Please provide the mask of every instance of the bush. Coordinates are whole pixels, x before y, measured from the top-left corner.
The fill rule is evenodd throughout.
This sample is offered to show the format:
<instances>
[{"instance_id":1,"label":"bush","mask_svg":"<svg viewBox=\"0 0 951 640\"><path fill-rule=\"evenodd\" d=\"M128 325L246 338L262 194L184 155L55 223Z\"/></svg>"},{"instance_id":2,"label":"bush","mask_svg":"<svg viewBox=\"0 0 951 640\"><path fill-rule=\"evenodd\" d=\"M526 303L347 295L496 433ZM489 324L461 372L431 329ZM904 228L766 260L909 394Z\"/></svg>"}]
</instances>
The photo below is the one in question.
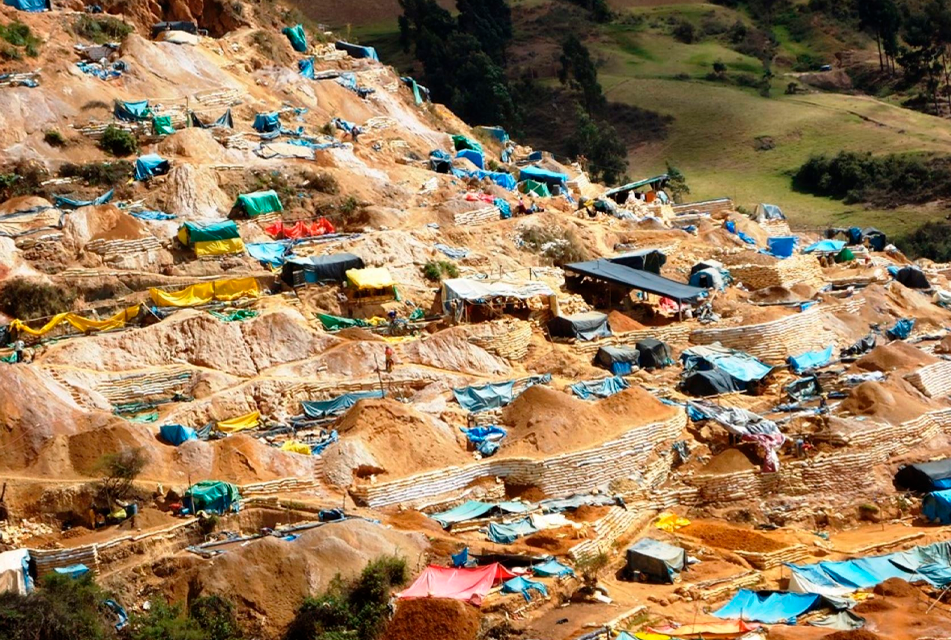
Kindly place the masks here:
<instances>
[{"instance_id":1,"label":"bush","mask_svg":"<svg viewBox=\"0 0 951 640\"><path fill-rule=\"evenodd\" d=\"M423 274L430 282L439 282L446 277L450 278L454 278L458 277L459 273L458 269L455 264L447 261L429 261L423 267Z\"/></svg>"},{"instance_id":2,"label":"bush","mask_svg":"<svg viewBox=\"0 0 951 640\"><path fill-rule=\"evenodd\" d=\"M125 157L137 153L139 149L138 143L135 137L131 133L113 125L109 125L104 132L99 144L100 148L110 154L117 157Z\"/></svg>"},{"instance_id":3,"label":"bush","mask_svg":"<svg viewBox=\"0 0 951 640\"><path fill-rule=\"evenodd\" d=\"M360 206L359 202L354 196L347 196L340 205L339 208L340 212L346 216L350 216L356 212Z\"/></svg>"},{"instance_id":4,"label":"bush","mask_svg":"<svg viewBox=\"0 0 951 640\"><path fill-rule=\"evenodd\" d=\"M134 166L129 161L120 160L115 162L97 163L90 163L79 165L68 163L62 165L59 171L60 176L66 178L76 177L82 179L91 186L104 186L113 187L128 180L134 173Z\"/></svg>"},{"instance_id":5,"label":"bush","mask_svg":"<svg viewBox=\"0 0 951 640\"><path fill-rule=\"evenodd\" d=\"M7 282L0 291L0 311L9 316L23 320L27 320L50 317L58 313L66 312L71 308L76 296L72 289L63 288L33 280L18 278Z\"/></svg>"},{"instance_id":6,"label":"bush","mask_svg":"<svg viewBox=\"0 0 951 640\"><path fill-rule=\"evenodd\" d=\"M693 44L697 39L697 31L693 24L685 20L681 19L674 27L672 31L672 36L677 40L685 44Z\"/></svg>"},{"instance_id":7,"label":"bush","mask_svg":"<svg viewBox=\"0 0 951 640\"><path fill-rule=\"evenodd\" d=\"M40 588L25 596L9 592L0 594L0 638L7 640L102 640L113 637L112 628L115 619L100 605L108 596L93 581L90 574L76 580L56 574L48 574L43 580Z\"/></svg>"},{"instance_id":8,"label":"bush","mask_svg":"<svg viewBox=\"0 0 951 640\"><path fill-rule=\"evenodd\" d=\"M308 181L307 186L310 189L316 190L326 194L335 195L339 192L339 184L334 176L328 173L319 173Z\"/></svg>"},{"instance_id":9,"label":"bush","mask_svg":"<svg viewBox=\"0 0 951 640\"><path fill-rule=\"evenodd\" d=\"M912 259L925 258L938 262L951 262L951 223L944 221L937 222L933 221L924 224L906 235L896 239L895 243L904 254Z\"/></svg>"},{"instance_id":10,"label":"bush","mask_svg":"<svg viewBox=\"0 0 951 640\"><path fill-rule=\"evenodd\" d=\"M267 171L253 173L253 180L249 187L249 191L259 191L272 190L276 192L283 201L297 196L298 191L290 182L284 174L279 171Z\"/></svg>"},{"instance_id":11,"label":"bush","mask_svg":"<svg viewBox=\"0 0 951 640\"><path fill-rule=\"evenodd\" d=\"M84 14L78 18L74 24L74 30L77 35L99 44L104 44L123 40L135 30L132 26L116 18L105 15L94 15Z\"/></svg>"},{"instance_id":12,"label":"bush","mask_svg":"<svg viewBox=\"0 0 951 640\"><path fill-rule=\"evenodd\" d=\"M44 142L50 146L55 147L62 147L66 145L66 138L57 130L52 129L44 131Z\"/></svg>"},{"instance_id":13,"label":"bush","mask_svg":"<svg viewBox=\"0 0 951 640\"><path fill-rule=\"evenodd\" d=\"M678 203L684 202L682 197L690 193L690 189L682 172L668 161L666 164L668 179L668 183L666 188L673 200Z\"/></svg>"},{"instance_id":14,"label":"bush","mask_svg":"<svg viewBox=\"0 0 951 640\"><path fill-rule=\"evenodd\" d=\"M142 614L132 614L126 634L129 640L205 640L204 633L195 620L186 617L180 606L170 605L160 598L156 598L151 601L149 610Z\"/></svg>"},{"instance_id":15,"label":"bush","mask_svg":"<svg viewBox=\"0 0 951 640\"><path fill-rule=\"evenodd\" d=\"M5 168L0 174L0 201L13 197L27 195L40 195L44 190L42 183L49 178L49 173L42 164L32 161L21 161Z\"/></svg>"},{"instance_id":16,"label":"bush","mask_svg":"<svg viewBox=\"0 0 951 640\"><path fill-rule=\"evenodd\" d=\"M3 55L11 59L19 59L23 56L18 48L22 48L24 53L29 57L35 57L38 55L41 42L32 32L30 27L18 21L15 21L7 25L0 25L0 39L11 46L3 48Z\"/></svg>"},{"instance_id":17,"label":"bush","mask_svg":"<svg viewBox=\"0 0 951 640\"><path fill-rule=\"evenodd\" d=\"M197 623L204 633L204 640L240 640L244 637L237 622L233 603L216 595L197 598L193 601L189 609L189 617Z\"/></svg>"},{"instance_id":18,"label":"bush","mask_svg":"<svg viewBox=\"0 0 951 640\"><path fill-rule=\"evenodd\" d=\"M519 237L524 247L539 254L555 266L561 266L568 263L584 261L588 259L588 252L584 245L574 232L570 230L563 230L556 227L549 227L531 226L522 230Z\"/></svg>"},{"instance_id":19,"label":"bush","mask_svg":"<svg viewBox=\"0 0 951 640\"><path fill-rule=\"evenodd\" d=\"M110 508L131 496L134 481L141 473L149 461L148 455L142 447L126 449L118 452L103 455L98 462L97 468L104 476L99 483L98 492L101 499Z\"/></svg>"}]
</instances>

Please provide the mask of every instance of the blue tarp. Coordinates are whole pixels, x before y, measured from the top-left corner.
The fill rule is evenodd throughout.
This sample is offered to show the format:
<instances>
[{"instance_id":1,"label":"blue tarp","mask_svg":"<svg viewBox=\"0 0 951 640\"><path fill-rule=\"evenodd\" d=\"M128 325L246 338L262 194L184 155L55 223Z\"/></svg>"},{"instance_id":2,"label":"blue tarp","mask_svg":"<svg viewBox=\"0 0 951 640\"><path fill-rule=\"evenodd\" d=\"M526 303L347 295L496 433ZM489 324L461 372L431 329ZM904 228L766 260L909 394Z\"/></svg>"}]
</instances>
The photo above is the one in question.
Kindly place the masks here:
<instances>
[{"instance_id":1,"label":"blue tarp","mask_svg":"<svg viewBox=\"0 0 951 640\"><path fill-rule=\"evenodd\" d=\"M896 322L896 324L886 330L886 334L889 339L896 340L904 340L909 336L914 327L915 323L915 319L902 318Z\"/></svg>"},{"instance_id":2,"label":"blue tarp","mask_svg":"<svg viewBox=\"0 0 951 640\"><path fill-rule=\"evenodd\" d=\"M501 198L495 198L493 204L499 209L500 215L502 219L510 219L512 215L511 208L508 202Z\"/></svg>"},{"instance_id":3,"label":"blue tarp","mask_svg":"<svg viewBox=\"0 0 951 640\"><path fill-rule=\"evenodd\" d=\"M560 187L563 194L568 194L568 189L567 184L568 178L566 174L549 171L536 166L527 166L520 169L519 182L530 179L548 185L549 187L556 186Z\"/></svg>"},{"instance_id":4,"label":"blue tarp","mask_svg":"<svg viewBox=\"0 0 951 640\"><path fill-rule=\"evenodd\" d=\"M197 432L192 428L178 424L168 424L160 426L160 435L163 440L173 445L178 446L189 440L197 439Z\"/></svg>"},{"instance_id":5,"label":"blue tarp","mask_svg":"<svg viewBox=\"0 0 951 640\"><path fill-rule=\"evenodd\" d=\"M746 383L763 378L773 369L759 361L751 355L736 351L725 353L717 352L709 348L700 347L685 350L681 356L685 371L696 369L701 371L715 369L721 370L732 378Z\"/></svg>"},{"instance_id":6,"label":"blue tarp","mask_svg":"<svg viewBox=\"0 0 951 640\"><path fill-rule=\"evenodd\" d=\"M117 119L128 122L134 122L146 120L151 117L151 112L148 100L130 102L116 101L114 107L114 114Z\"/></svg>"},{"instance_id":7,"label":"blue tarp","mask_svg":"<svg viewBox=\"0 0 951 640\"><path fill-rule=\"evenodd\" d=\"M508 434L503 428L493 425L486 426L477 426L469 428L461 428L461 431L465 434L467 438L483 456L487 457L492 455L497 452L500 446L500 441Z\"/></svg>"},{"instance_id":8,"label":"blue tarp","mask_svg":"<svg viewBox=\"0 0 951 640\"><path fill-rule=\"evenodd\" d=\"M114 626L117 631L121 630L128 624L129 618L125 609L113 599L107 599L102 603L107 607L116 615L117 621Z\"/></svg>"},{"instance_id":9,"label":"blue tarp","mask_svg":"<svg viewBox=\"0 0 951 640\"><path fill-rule=\"evenodd\" d=\"M750 236L742 231L738 231L737 236L743 241L748 244L756 245L755 239Z\"/></svg>"},{"instance_id":10,"label":"blue tarp","mask_svg":"<svg viewBox=\"0 0 951 640\"><path fill-rule=\"evenodd\" d=\"M783 236L781 237L771 237L767 239L767 244L768 252L774 256L781 258L791 257L797 244L797 238L794 236Z\"/></svg>"},{"instance_id":11,"label":"blue tarp","mask_svg":"<svg viewBox=\"0 0 951 640\"><path fill-rule=\"evenodd\" d=\"M76 564L65 567L58 567L53 570L58 574L67 576L73 579L77 579L87 574L89 571L88 567L84 564L80 563L81 564Z\"/></svg>"},{"instance_id":12,"label":"blue tarp","mask_svg":"<svg viewBox=\"0 0 951 640\"><path fill-rule=\"evenodd\" d=\"M499 142L504 144L510 140L509 136L503 127L496 126L478 126L476 128L489 134Z\"/></svg>"},{"instance_id":13,"label":"blue tarp","mask_svg":"<svg viewBox=\"0 0 951 640\"><path fill-rule=\"evenodd\" d=\"M458 523L481 518L493 515L522 513L528 510L528 506L519 502L506 502L490 503L478 501L468 501L458 506L440 513L429 516L445 528Z\"/></svg>"},{"instance_id":14,"label":"blue tarp","mask_svg":"<svg viewBox=\"0 0 951 640\"><path fill-rule=\"evenodd\" d=\"M316 76L314 66L314 57L299 60L298 65L300 74L308 79L315 80Z\"/></svg>"},{"instance_id":15,"label":"blue tarp","mask_svg":"<svg viewBox=\"0 0 951 640\"><path fill-rule=\"evenodd\" d=\"M532 523L530 519L526 518L516 522L507 524L491 523L488 528L488 538L493 542L500 544L510 544L519 538L530 535L539 531Z\"/></svg>"},{"instance_id":16,"label":"blue tarp","mask_svg":"<svg viewBox=\"0 0 951 640\"><path fill-rule=\"evenodd\" d=\"M569 575L573 575L574 571L569 567L560 563L556 559L552 559L537 565L533 565L531 569L534 575L542 577L559 577Z\"/></svg>"},{"instance_id":17,"label":"blue tarp","mask_svg":"<svg viewBox=\"0 0 951 640\"><path fill-rule=\"evenodd\" d=\"M260 133L270 133L282 130L279 114L276 112L272 113L262 113L256 114L252 127Z\"/></svg>"},{"instance_id":18,"label":"blue tarp","mask_svg":"<svg viewBox=\"0 0 951 640\"><path fill-rule=\"evenodd\" d=\"M297 52L307 52L307 40L305 30L301 24L298 24L292 27L285 27L282 32L289 40L293 49Z\"/></svg>"},{"instance_id":19,"label":"blue tarp","mask_svg":"<svg viewBox=\"0 0 951 640\"><path fill-rule=\"evenodd\" d=\"M799 374L807 370L823 366L829 363L832 359L834 345L831 345L825 349L816 351L811 351L795 356L789 356L788 363L795 373Z\"/></svg>"},{"instance_id":20,"label":"blue tarp","mask_svg":"<svg viewBox=\"0 0 951 640\"><path fill-rule=\"evenodd\" d=\"M356 404L359 400L366 399L383 397L381 391L370 391L366 392L358 392L345 394L326 401L301 401L302 409L307 417L313 419L319 419L337 415L344 412Z\"/></svg>"},{"instance_id":21,"label":"blue tarp","mask_svg":"<svg viewBox=\"0 0 951 640\"><path fill-rule=\"evenodd\" d=\"M50 0L4 0L4 4L15 8L22 11L33 12L39 12L51 9Z\"/></svg>"},{"instance_id":22,"label":"blue tarp","mask_svg":"<svg viewBox=\"0 0 951 640\"><path fill-rule=\"evenodd\" d=\"M882 581L875 575L870 573L853 561L831 561L818 563L821 570L835 582L841 585L854 589L861 589L874 587Z\"/></svg>"},{"instance_id":23,"label":"blue tarp","mask_svg":"<svg viewBox=\"0 0 951 640\"><path fill-rule=\"evenodd\" d=\"M629 383L623 378L619 376L612 376L600 380L586 381L580 381L574 384L569 387L574 394L583 399L602 398L609 397L629 387Z\"/></svg>"},{"instance_id":24,"label":"blue tarp","mask_svg":"<svg viewBox=\"0 0 951 640\"><path fill-rule=\"evenodd\" d=\"M144 210L142 211L134 211L129 214L140 219L147 220L164 221L176 219L178 217L174 214L170 214L160 211L152 211Z\"/></svg>"},{"instance_id":25,"label":"blue tarp","mask_svg":"<svg viewBox=\"0 0 951 640\"><path fill-rule=\"evenodd\" d=\"M544 597L549 596L546 587L540 582L529 580L522 576L518 576L503 583L501 591L506 594L513 593L521 593L527 601L531 601L531 596L529 592L533 590L538 592Z\"/></svg>"},{"instance_id":26,"label":"blue tarp","mask_svg":"<svg viewBox=\"0 0 951 640\"><path fill-rule=\"evenodd\" d=\"M453 168L451 173L458 178L474 178L480 180L488 178L496 184L508 190L514 190L516 186L516 180L511 174L504 172L496 172L481 170L466 171L461 169Z\"/></svg>"},{"instance_id":27,"label":"blue tarp","mask_svg":"<svg viewBox=\"0 0 951 640\"><path fill-rule=\"evenodd\" d=\"M803 249L803 253L811 253L815 252L826 253L838 253L846 245L845 241L827 239L825 240L821 240Z\"/></svg>"},{"instance_id":28,"label":"blue tarp","mask_svg":"<svg viewBox=\"0 0 951 640\"><path fill-rule=\"evenodd\" d=\"M918 573L921 577L932 585L939 588L947 587L951 582L951 567L941 564L935 563L919 566Z\"/></svg>"},{"instance_id":29,"label":"blue tarp","mask_svg":"<svg viewBox=\"0 0 951 640\"><path fill-rule=\"evenodd\" d=\"M453 247L440 243L435 243L434 248L438 250L448 257L454 259L461 259L466 258L470 252L467 248L459 248Z\"/></svg>"},{"instance_id":30,"label":"blue tarp","mask_svg":"<svg viewBox=\"0 0 951 640\"><path fill-rule=\"evenodd\" d=\"M468 547L464 547L460 552L451 555L452 566L458 568L464 567L468 564L469 560L469 551Z\"/></svg>"},{"instance_id":31,"label":"blue tarp","mask_svg":"<svg viewBox=\"0 0 951 640\"><path fill-rule=\"evenodd\" d=\"M951 490L944 490L930 493L925 496L922 502L922 507L921 512L929 521L944 525L951 524Z\"/></svg>"},{"instance_id":32,"label":"blue tarp","mask_svg":"<svg viewBox=\"0 0 951 640\"><path fill-rule=\"evenodd\" d=\"M350 72L345 72L336 78L336 82L342 86L352 91L357 91L357 78L355 74Z\"/></svg>"},{"instance_id":33,"label":"blue tarp","mask_svg":"<svg viewBox=\"0 0 951 640\"><path fill-rule=\"evenodd\" d=\"M453 389L453 393L457 401L464 408L473 413L495 408L501 408L514 400L514 392L515 380L504 382L487 384L480 386L471 386ZM551 374L532 376L526 381L525 388L539 384L548 384L551 380Z\"/></svg>"},{"instance_id":34,"label":"blue tarp","mask_svg":"<svg viewBox=\"0 0 951 640\"><path fill-rule=\"evenodd\" d=\"M169 171L170 165L169 161L156 154L148 154L137 158L135 165L135 180L140 181L150 179L159 175L163 175Z\"/></svg>"},{"instance_id":35,"label":"blue tarp","mask_svg":"<svg viewBox=\"0 0 951 640\"><path fill-rule=\"evenodd\" d=\"M458 159L465 159L469 161L479 169L485 169L484 159L484 155L480 152L470 149L463 149L457 152L456 157Z\"/></svg>"},{"instance_id":36,"label":"blue tarp","mask_svg":"<svg viewBox=\"0 0 951 640\"><path fill-rule=\"evenodd\" d=\"M727 604L712 614L717 617L727 619L736 619L773 624L783 623L792 624L798 616L811 610L819 604L821 596L814 594L805 594L762 591L756 592L745 589L741 589Z\"/></svg>"},{"instance_id":37,"label":"blue tarp","mask_svg":"<svg viewBox=\"0 0 951 640\"><path fill-rule=\"evenodd\" d=\"M274 267L279 267L283 265L285 261L284 256L288 249L287 243L277 242L266 242L262 243L251 243L245 244L246 249L251 257L267 265Z\"/></svg>"},{"instance_id":38,"label":"blue tarp","mask_svg":"<svg viewBox=\"0 0 951 640\"><path fill-rule=\"evenodd\" d=\"M54 205L61 209L75 209L87 206L100 205L108 203L112 198L115 191L111 189L94 200L80 201L64 196L53 195Z\"/></svg>"},{"instance_id":39,"label":"blue tarp","mask_svg":"<svg viewBox=\"0 0 951 640\"><path fill-rule=\"evenodd\" d=\"M346 51L351 57L358 58L368 58L376 61L380 61L378 55L375 49L371 47L357 45L341 41L337 41L335 44L335 49Z\"/></svg>"}]
</instances>

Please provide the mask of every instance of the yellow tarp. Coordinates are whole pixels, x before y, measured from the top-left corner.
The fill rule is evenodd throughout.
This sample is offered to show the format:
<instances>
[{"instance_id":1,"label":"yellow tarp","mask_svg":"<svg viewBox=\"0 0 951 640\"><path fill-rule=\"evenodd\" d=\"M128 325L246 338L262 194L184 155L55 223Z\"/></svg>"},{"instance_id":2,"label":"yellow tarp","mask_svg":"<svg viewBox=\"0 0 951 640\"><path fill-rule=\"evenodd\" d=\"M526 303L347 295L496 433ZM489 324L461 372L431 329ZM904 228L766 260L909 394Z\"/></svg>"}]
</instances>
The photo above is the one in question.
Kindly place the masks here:
<instances>
[{"instance_id":1,"label":"yellow tarp","mask_svg":"<svg viewBox=\"0 0 951 640\"><path fill-rule=\"evenodd\" d=\"M159 306L186 307L202 305L215 301L232 301L244 297L256 297L261 293L256 279L252 277L224 280L196 284L175 292L166 292L159 289L150 289L150 295L153 303Z\"/></svg>"},{"instance_id":2,"label":"yellow tarp","mask_svg":"<svg viewBox=\"0 0 951 640\"><path fill-rule=\"evenodd\" d=\"M657 633L645 632L637 632L632 635L638 640L670 640L671 636L666 635Z\"/></svg>"},{"instance_id":3,"label":"yellow tarp","mask_svg":"<svg viewBox=\"0 0 951 640\"><path fill-rule=\"evenodd\" d=\"M292 440L284 442L280 450L305 455L311 455L311 447L303 443Z\"/></svg>"},{"instance_id":4,"label":"yellow tarp","mask_svg":"<svg viewBox=\"0 0 951 640\"><path fill-rule=\"evenodd\" d=\"M45 335L62 323L67 323L82 332L104 331L123 327L127 321L137 317L140 308L138 304L126 309L106 320L92 320L73 313L61 313L53 317L43 326L37 329L30 328L22 320L13 320L10 325L11 330L35 336Z\"/></svg>"},{"instance_id":5,"label":"yellow tarp","mask_svg":"<svg viewBox=\"0 0 951 640\"><path fill-rule=\"evenodd\" d=\"M218 422L217 425L218 429L226 433L233 433L245 430L257 428L260 418L260 413L256 411L251 413L241 416Z\"/></svg>"},{"instance_id":6,"label":"yellow tarp","mask_svg":"<svg viewBox=\"0 0 951 640\"><path fill-rule=\"evenodd\" d=\"M397 283L392 279L388 269L384 268L351 269L346 272L347 279L358 289L379 289L393 286Z\"/></svg>"},{"instance_id":7,"label":"yellow tarp","mask_svg":"<svg viewBox=\"0 0 951 640\"><path fill-rule=\"evenodd\" d=\"M664 512L658 516L658 521L654 524L657 528L668 532L672 532L678 529L686 526L690 524L689 520L676 514L668 512Z\"/></svg>"},{"instance_id":8,"label":"yellow tarp","mask_svg":"<svg viewBox=\"0 0 951 640\"><path fill-rule=\"evenodd\" d=\"M231 238L233 239L197 242L194 245L194 249L197 256L218 255L222 255L240 253L244 252L245 248L244 244L241 238Z\"/></svg>"}]
</instances>

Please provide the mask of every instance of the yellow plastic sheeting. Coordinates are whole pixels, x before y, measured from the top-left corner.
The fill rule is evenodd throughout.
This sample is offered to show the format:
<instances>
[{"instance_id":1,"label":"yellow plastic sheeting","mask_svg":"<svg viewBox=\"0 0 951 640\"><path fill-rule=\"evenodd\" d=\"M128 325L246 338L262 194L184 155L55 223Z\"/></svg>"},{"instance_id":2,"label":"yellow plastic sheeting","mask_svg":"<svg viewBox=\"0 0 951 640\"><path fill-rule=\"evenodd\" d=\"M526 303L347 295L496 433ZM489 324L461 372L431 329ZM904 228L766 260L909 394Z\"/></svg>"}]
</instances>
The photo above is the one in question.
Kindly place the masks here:
<instances>
[{"instance_id":1,"label":"yellow plastic sheeting","mask_svg":"<svg viewBox=\"0 0 951 640\"><path fill-rule=\"evenodd\" d=\"M301 442L290 440L283 443L280 450L305 455L311 455L311 447Z\"/></svg>"},{"instance_id":2,"label":"yellow plastic sheeting","mask_svg":"<svg viewBox=\"0 0 951 640\"><path fill-rule=\"evenodd\" d=\"M245 248L243 241L239 238L232 239L197 242L193 245L197 256L217 255L222 255L240 253L244 252Z\"/></svg>"},{"instance_id":3,"label":"yellow plastic sheeting","mask_svg":"<svg viewBox=\"0 0 951 640\"><path fill-rule=\"evenodd\" d=\"M218 429L226 433L233 433L256 428L260 420L260 413L257 411L241 416L218 422L217 425Z\"/></svg>"},{"instance_id":4,"label":"yellow plastic sheeting","mask_svg":"<svg viewBox=\"0 0 951 640\"><path fill-rule=\"evenodd\" d=\"M638 640L670 640L671 636L666 635L657 633L645 632L636 632L632 636Z\"/></svg>"},{"instance_id":5,"label":"yellow plastic sheeting","mask_svg":"<svg viewBox=\"0 0 951 640\"><path fill-rule=\"evenodd\" d=\"M261 293L256 278L250 277L237 279L223 280L196 284L175 292L166 292L159 289L150 289L150 295L153 303L159 306L186 307L208 304L213 301L232 301L244 297L256 297Z\"/></svg>"},{"instance_id":6,"label":"yellow plastic sheeting","mask_svg":"<svg viewBox=\"0 0 951 640\"><path fill-rule=\"evenodd\" d=\"M658 516L658 520L655 524L656 527L667 532L672 532L683 527L688 526L691 522L687 519L674 513L664 512Z\"/></svg>"},{"instance_id":7,"label":"yellow plastic sheeting","mask_svg":"<svg viewBox=\"0 0 951 640\"><path fill-rule=\"evenodd\" d=\"M382 268L351 269L346 272L346 277L353 285L359 289L379 289L393 286L396 284L389 272L387 268Z\"/></svg>"},{"instance_id":8,"label":"yellow plastic sheeting","mask_svg":"<svg viewBox=\"0 0 951 640\"><path fill-rule=\"evenodd\" d=\"M82 332L104 331L123 327L127 321L136 317L140 309L139 305L135 305L105 320L92 320L73 313L62 313L52 317L45 325L37 329L30 328L22 320L13 320L10 325L11 330L35 336L45 335L62 323L67 323Z\"/></svg>"}]
</instances>

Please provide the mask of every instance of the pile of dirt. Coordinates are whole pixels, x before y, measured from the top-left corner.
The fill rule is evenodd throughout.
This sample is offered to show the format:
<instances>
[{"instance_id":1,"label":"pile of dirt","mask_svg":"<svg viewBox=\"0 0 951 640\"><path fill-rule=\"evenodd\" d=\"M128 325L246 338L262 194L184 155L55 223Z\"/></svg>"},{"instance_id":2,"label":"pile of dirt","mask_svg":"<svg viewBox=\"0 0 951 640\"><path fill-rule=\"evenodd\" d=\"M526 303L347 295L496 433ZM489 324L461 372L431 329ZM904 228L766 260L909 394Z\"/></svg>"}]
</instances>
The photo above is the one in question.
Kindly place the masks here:
<instances>
[{"instance_id":1,"label":"pile of dirt","mask_svg":"<svg viewBox=\"0 0 951 640\"><path fill-rule=\"evenodd\" d=\"M902 598L907 597L914 597L918 595L918 591L913 585L902 579L897 577L888 579L874 587L873 592L876 595Z\"/></svg>"},{"instance_id":2,"label":"pile of dirt","mask_svg":"<svg viewBox=\"0 0 951 640\"><path fill-rule=\"evenodd\" d=\"M823 636L822 637L823 640L885 640L883 637L865 629L859 629L855 630L839 631Z\"/></svg>"},{"instance_id":3,"label":"pile of dirt","mask_svg":"<svg viewBox=\"0 0 951 640\"><path fill-rule=\"evenodd\" d=\"M469 342L469 336L472 331L470 327L453 327L422 339L402 344L398 354L401 362L421 364L447 370L476 375L506 375L510 369L505 360L489 353L480 347Z\"/></svg>"},{"instance_id":4,"label":"pile of dirt","mask_svg":"<svg viewBox=\"0 0 951 640\"><path fill-rule=\"evenodd\" d=\"M93 240L103 240L107 241L122 240L138 240L152 236L143 222L111 205L81 207L70 214L64 224L64 233L74 246L80 249Z\"/></svg>"},{"instance_id":5,"label":"pile of dirt","mask_svg":"<svg viewBox=\"0 0 951 640\"><path fill-rule=\"evenodd\" d=\"M643 388L634 386L606 399L591 403L543 385L538 385L528 389L503 410L503 423L509 427L509 435L503 443L502 454L527 455L547 454L589 448L619 435L635 427L663 421L671 417L674 410L661 402Z\"/></svg>"},{"instance_id":6,"label":"pile of dirt","mask_svg":"<svg viewBox=\"0 0 951 640\"><path fill-rule=\"evenodd\" d=\"M848 396L838 407L838 412L852 415L873 417L891 424L899 424L918 417L933 408L906 382L900 379L883 382L868 381L863 383L850 390Z\"/></svg>"},{"instance_id":7,"label":"pile of dirt","mask_svg":"<svg viewBox=\"0 0 951 640\"><path fill-rule=\"evenodd\" d=\"M228 211L234 203L220 187L218 178L212 169L179 162L171 168L162 189L162 194L166 211L187 220L208 220L221 219L220 211ZM196 129L188 129L184 131L191 131Z\"/></svg>"},{"instance_id":8,"label":"pile of dirt","mask_svg":"<svg viewBox=\"0 0 951 640\"><path fill-rule=\"evenodd\" d=\"M392 478L415 474L434 469L462 465L472 460L457 440L451 426L391 399L370 399L360 401L336 422L335 428L340 435L340 440L328 448L323 455L325 474L330 481L339 486L350 486L356 477L385 476Z\"/></svg>"},{"instance_id":9,"label":"pile of dirt","mask_svg":"<svg viewBox=\"0 0 951 640\"><path fill-rule=\"evenodd\" d=\"M477 607L456 600L428 598L422 599L399 600L394 616L387 627L384 637L390 640L444 640L451 638L462 640L475 640L480 629L481 616Z\"/></svg>"},{"instance_id":10,"label":"pile of dirt","mask_svg":"<svg viewBox=\"0 0 951 640\"><path fill-rule=\"evenodd\" d=\"M644 325L624 314L616 310L612 310L608 315L608 322L613 333L620 333L644 329Z\"/></svg>"},{"instance_id":11,"label":"pile of dirt","mask_svg":"<svg viewBox=\"0 0 951 640\"><path fill-rule=\"evenodd\" d=\"M221 162L225 154L222 147L213 136L210 130L194 127L179 130L168 136L159 143L158 148L159 155L166 156L176 156L189 159L202 164L211 164Z\"/></svg>"},{"instance_id":12,"label":"pile of dirt","mask_svg":"<svg viewBox=\"0 0 951 640\"><path fill-rule=\"evenodd\" d=\"M689 525L678 530L678 533L696 538L709 545L724 549L762 553L775 552L790 545L772 539L754 531L739 528L708 521L694 521Z\"/></svg>"},{"instance_id":13,"label":"pile of dirt","mask_svg":"<svg viewBox=\"0 0 951 640\"><path fill-rule=\"evenodd\" d=\"M893 610L897 608L897 606L883 599L877 598L875 599L869 599L861 602L854 607L853 611L858 614L882 612Z\"/></svg>"},{"instance_id":14,"label":"pile of dirt","mask_svg":"<svg viewBox=\"0 0 951 640\"><path fill-rule=\"evenodd\" d=\"M348 340L361 341L374 341L385 342L384 338L365 329L356 327L352 327L338 331L334 335L339 338L343 338Z\"/></svg>"},{"instance_id":15,"label":"pile of dirt","mask_svg":"<svg viewBox=\"0 0 951 640\"><path fill-rule=\"evenodd\" d=\"M947 354L951 354L951 334L948 334L939 342L935 348L935 353Z\"/></svg>"},{"instance_id":16,"label":"pile of dirt","mask_svg":"<svg viewBox=\"0 0 951 640\"><path fill-rule=\"evenodd\" d=\"M704 466L698 472L702 474L719 475L733 473L747 470L756 469L758 466L743 449L729 448L716 455Z\"/></svg>"},{"instance_id":17,"label":"pile of dirt","mask_svg":"<svg viewBox=\"0 0 951 640\"><path fill-rule=\"evenodd\" d=\"M804 300L800 296L789 289L777 285L751 291L749 299L752 303L777 303L798 302Z\"/></svg>"},{"instance_id":18,"label":"pile of dirt","mask_svg":"<svg viewBox=\"0 0 951 640\"><path fill-rule=\"evenodd\" d=\"M912 369L934 363L939 360L914 346L901 341L897 341L889 344L884 344L877 346L854 363L854 368L863 371L872 371L889 372L897 370Z\"/></svg>"},{"instance_id":19,"label":"pile of dirt","mask_svg":"<svg viewBox=\"0 0 951 640\"><path fill-rule=\"evenodd\" d=\"M607 506L599 506L583 505L574 510L566 512L566 518L574 522L584 523L585 522L593 522L607 515L611 508Z\"/></svg>"}]
</instances>

